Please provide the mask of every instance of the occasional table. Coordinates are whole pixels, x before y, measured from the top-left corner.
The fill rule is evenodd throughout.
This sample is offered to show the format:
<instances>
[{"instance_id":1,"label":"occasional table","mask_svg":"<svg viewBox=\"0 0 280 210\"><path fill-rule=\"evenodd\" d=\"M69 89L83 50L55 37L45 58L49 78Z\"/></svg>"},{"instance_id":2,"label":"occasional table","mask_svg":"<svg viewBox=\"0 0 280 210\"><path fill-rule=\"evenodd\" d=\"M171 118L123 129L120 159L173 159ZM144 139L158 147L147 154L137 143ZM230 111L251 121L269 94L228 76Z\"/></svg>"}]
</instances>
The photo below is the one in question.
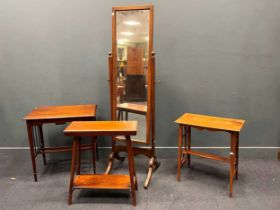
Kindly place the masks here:
<instances>
[{"instance_id":1,"label":"occasional table","mask_svg":"<svg viewBox=\"0 0 280 210\"><path fill-rule=\"evenodd\" d=\"M189 168L191 159L189 155L192 155L215 160L224 162L230 164L230 197L232 197L233 183L233 178L238 179L238 168L239 146L239 134L246 120L219 117L200 115L196 114L186 113L176 120L175 122L179 124L178 145L178 165L177 180L180 181L181 172L181 168L184 163L187 162ZM224 157L192 150L191 147L191 128L195 128L199 130L206 129L210 131L217 131L228 132L231 137L231 144L229 157ZM184 139L184 147L182 148L183 137Z\"/></svg>"},{"instance_id":2,"label":"occasional table","mask_svg":"<svg viewBox=\"0 0 280 210\"><path fill-rule=\"evenodd\" d=\"M123 190L130 190L132 198L132 204L136 206L136 198L135 191L137 188L137 181L134 164L134 159L131 140L130 135L136 135L137 131L137 121L92 121L90 122L72 122L64 131L65 135L74 137L72 153L72 160L70 180L68 199L68 205L72 204L72 196L74 189L100 189ZM119 135L125 136L126 140L127 150L128 155L129 175L119 174L107 175L109 174L80 174L80 152L81 136L89 136L95 138L98 136L117 136ZM78 162L77 167L77 176L75 176L76 166L76 162ZM78 158L78 161L75 159Z\"/></svg>"},{"instance_id":3,"label":"occasional table","mask_svg":"<svg viewBox=\"0 0 280 210\"><path fill-rule=\"evenodd\" d=\"M30 151L32 163L33 170L34 180L37 181L37 175L36 162L35 158L36 158L38 154L42 154L44 163L46 166L46 153L63 152L72 151L72 147L67 146L57 147L45 147L44 139L43 134L43 125L48 123L61 124L78 120L83 121L87 120L88 121L96 119L96 110L97 106L94 104L88 104L84 105L79 105L57 106L46 106L35 108L34 110L24 117L24 119L26 122ZM81 145L82 149L90 149L94 150L93 153L95 156L96 146L93 140L91 145Z\"/></svg>"},{"instance_id":4,"label":"occasional table","mask_svg":"<svg viewBox=\"0 0 280 210\"><path fill-rule=\"evenodd\" d=\"M122 103L117 105L118 115L118 120L124 120L123 115L124 112L125 114L125 120L128 120L128 113L132 113L142 115L146 115L147 111L147 105L144 105L132 103Z\"/></svg>"}]
</instances>

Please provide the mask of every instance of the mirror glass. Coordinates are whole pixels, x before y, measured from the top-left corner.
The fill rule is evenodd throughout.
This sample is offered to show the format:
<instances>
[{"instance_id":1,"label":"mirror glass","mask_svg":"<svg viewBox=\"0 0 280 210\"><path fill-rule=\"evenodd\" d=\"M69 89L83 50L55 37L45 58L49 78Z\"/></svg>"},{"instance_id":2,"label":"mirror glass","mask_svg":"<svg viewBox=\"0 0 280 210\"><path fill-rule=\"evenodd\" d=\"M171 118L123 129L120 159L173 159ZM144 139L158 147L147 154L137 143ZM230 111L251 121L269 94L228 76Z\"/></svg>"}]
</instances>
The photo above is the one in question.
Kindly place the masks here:
<instances>
[{"instance_id":1,"label":"mirror glass","mask_svg":"<svg viewBox=\"0 0 280 210\"><path fill-rule=\"evenodd\" d=\"M150 10L130 10L128 11L116 11L116 42L117 46L116 49L117 87L116 95L117 99L117 120L138 120L138 129L137 136L133 137L133 141L146 142L146 125L147 101L148 79L149 30L149 20Z\"/></svg>"}]
</instances>

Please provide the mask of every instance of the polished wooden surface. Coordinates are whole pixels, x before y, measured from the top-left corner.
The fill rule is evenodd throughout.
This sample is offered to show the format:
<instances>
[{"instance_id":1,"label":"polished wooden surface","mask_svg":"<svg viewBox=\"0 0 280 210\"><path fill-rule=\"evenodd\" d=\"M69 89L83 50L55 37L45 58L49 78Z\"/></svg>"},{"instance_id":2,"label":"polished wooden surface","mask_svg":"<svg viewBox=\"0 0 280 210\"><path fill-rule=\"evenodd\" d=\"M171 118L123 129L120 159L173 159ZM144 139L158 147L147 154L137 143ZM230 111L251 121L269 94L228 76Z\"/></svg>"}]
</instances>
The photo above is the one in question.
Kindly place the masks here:
<instances>
[{"instance_id":1,"label":"polished wooden surface","mask_svg":"<svg viewBox=\"0 0 280 210\"><path fill-rule=\"evenodd\" d=\"M88 104L84 105L77 105L57 106L44 106L36 108L22 119L27 120L34 120L53 119L76 118L87 117L91 117L96 116L96 110L97 106L94 104Z\"/></svg>"},{"instance_id":2,"label":"polished wooden surface","mask_svg":"<svg viewBox=\"0 0 280 210\"><path fill-rule=\"evenodd\" d=\"M133 150L131 141L130 134L136 134L137 130L137 121L106 121L88 122L84 121L82 122L73 122L65 129L64 133L70 136L74 136L72 151L72 162L71 167L69 188L68 199L68 205L72 204L73 191L80 188L101 189L129 189L131 194L132 200L132 205L136 205L136 200L137 180L134 163ZM99 135L105 136L109 136L120 135L120 134L124 135L126 139L126 151L128 154L128 162L129 176L125 175L109 175L105 174L101 175L95 175L95 162L94 165L94 174L89 174L81 175L81 167L80 162L81 150L80 152L82 136L88 136L94 138ZM75 171L77 171L77 175L75 178ZM94 157L92 161L95 161Z\"/></svg>"},{"instance_id":3,"label":"polished wooden surface","mask_svg":"<svg viewBox=\"0 0 280 210\"><path fill-rule=\"evenodd\" d=\"M94 104L86 104L84 105L78 105L56 106L45 106L36 108L26 115L24 119L26 122L30 152L32 164L34 180L37 181L37 173L36 158L38 154L42 154L44 163L46 166L46 153L65 152L72 151L71 147L64 146L60 147L45 147L44 140L43 129L43 125L51 123L58 124L64 124L76 120L83 121L88 120L86 121L96 120L96 110L97 106ZM92 145L84 145L80 148L85 149L92 149Z\"/></svg>"},{"instance_id":4,"label":"polished wooden surface","mask_svg":"<svg viewBox=\"0 0 280 210\"><path fill-rule=\"evenodd\" d=\"M236 119L219 117L209 116L196 114L186 113L175 121L176 123L180 124L184 124L209 129L214 129L226 131L235 131L240 132L245 122L245 120L240 119Z\"/></svg>"},{"instance_id":5,"label":"polished wooden surface","mask_svg":"<svg viewBox=\"0 0 280 210\"><path fill-rule=\"evenodd\" d=\"M109 135L113 136L118 135L136 135L137 131L137 121L77 121L70 123L70 125L64 130L64 134L68 136L72 136L76 135L80 136L87 135L96 135L100 136L104 135L108 136Z\"/></svg>"},{"instance_id":6,"label":"polished wooden surface","mask_svg":"<svg viewBox=\"0 0 280 210\"><path fill-rule=\"evenodd\" d=\"M193 114L186 113L175 121L175 122L179 124L178 143L178 159L177 180L180 181L181 173L181 168L187 161L189 169L190 167L191 155L198 156L204 158L220 161L230 164L230 179L229 184L230 198L233 194L233 178L238 179L238 169L239 147L239 133L244 125L245 121L240 119L225 118L209 116ZM222 131L230 133L231 141L230 152L229 157L224 157L217 155L191 150L191 128L194 128L200 130L206 129L210 131ZM183 147L183 139L185 144Z\"/></svg>"},{"instance_id":7,"label":"polished wooden surface","mask_svg":"<svg viewBox=\"0 0 280 210\"><path fill-rule=\"evenodd\" d=\"M119 175L115 174L109 175L98 175L86 174L88 175L84 174L83 175L79 175L74 178L74 188L80 188L107 189L121 189L125 190L126 189L130 189L130 179L129 175Z\"/></svg>"},{"instance_id":8,"label":"polished wooden surface","mask_svg":"<svg viewBox=\"0 0 280 210\"><path fill-rule=\"evenodd\" d=\"M121 6L113 7L113 11L122 11L137 10L147 10L147 9L151 10L153 9L153 5L134 5L132 6Z\"/></svg>"},{"instance_id":9,"label":"polished wooden surface","mask_svg":"<svg viewBox=\"0 0 280 210\"><path fill-rule=\"evenodd\" d=\"M147 113L147 107L148 106L139 104L131 103L121 103L123 104L118 104L117 107L118 110L125 111L133 113L138 113L144 115Z\"/></svg>"}]
</instances>

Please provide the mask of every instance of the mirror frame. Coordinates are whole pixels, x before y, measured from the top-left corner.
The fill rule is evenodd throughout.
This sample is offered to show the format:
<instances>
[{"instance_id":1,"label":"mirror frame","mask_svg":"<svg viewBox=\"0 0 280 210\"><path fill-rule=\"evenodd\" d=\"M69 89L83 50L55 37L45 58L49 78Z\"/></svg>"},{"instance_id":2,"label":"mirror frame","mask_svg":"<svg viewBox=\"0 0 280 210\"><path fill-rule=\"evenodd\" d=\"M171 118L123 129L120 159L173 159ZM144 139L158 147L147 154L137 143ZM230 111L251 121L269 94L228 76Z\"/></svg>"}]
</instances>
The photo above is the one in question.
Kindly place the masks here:
<instances>
[{"instance_id":1,"label":"mirror frame","mask_svg":"<svg viewBox=\"0 0 280 210\"><path fill-rule=\"evenodd\" d=\"M116 18L116 13L120 11L145 10L149 10L149 38L148 45L149 43L148 58L148 69L147 73L148 77L147 100L146 128L146 141L131 140L135 143L151 145L151 141L154 137L154 91L155 93L154 86L154 81L155 75L154 64L152 60L153 56L153 33L154 11L154 5L142 5L140 6L127 6L113 7L112 10L112 54L111 56L113 61L109 65L110 76L110 90L111 96L110 94L111 102L111 118L113 121L117 120L117 78L117 42L116 37L117 39Z\"/></svg>"}]
</instances>

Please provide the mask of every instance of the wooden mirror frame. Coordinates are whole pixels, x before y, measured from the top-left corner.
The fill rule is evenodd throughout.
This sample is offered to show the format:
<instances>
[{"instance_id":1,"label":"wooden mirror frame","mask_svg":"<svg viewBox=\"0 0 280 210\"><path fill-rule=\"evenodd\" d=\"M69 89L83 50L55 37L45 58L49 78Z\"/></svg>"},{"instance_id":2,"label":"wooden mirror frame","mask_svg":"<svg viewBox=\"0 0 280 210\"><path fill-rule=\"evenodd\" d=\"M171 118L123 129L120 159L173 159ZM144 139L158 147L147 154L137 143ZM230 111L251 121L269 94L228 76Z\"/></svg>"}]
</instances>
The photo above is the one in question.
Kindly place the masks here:
<instances>
[{"instance_id":1,"label":"wooden mirror frame","mask_svg":"<svg viewBox=\"0 0 280 210\"><path fill-rule=\"evenodd\" d=\"M146 142L138 141L132 141L132 143L142 144L151 146L149 147L133 147L134 154L135 156L140 154L144 155L150 159L149 164L148 174L146 180L144 184L144 188L147 189L151 180L152 172L160 165L155 155L155 54L153 51L153 29L154 9L153 5L144 5L140 6L130 6L112 7L112 53L109 53L108 63L109 65L109 71L110 93L111 115L111 120L117 120L117 73L116 69L117 63L117 44L116 13L119 11L146 10L150 10L149 23L149 39L148 62L148 69L147 73L148 77L147 105L146 124ZM107 169L105 173L109 174L112 168L113 163L114 159L123 160L125 159L119 156L119 152L126 152L126 146L116 144L116 138L113 138L112 145L112 152L109 158L109 163Z\"/></svg>"}]
</instances>

